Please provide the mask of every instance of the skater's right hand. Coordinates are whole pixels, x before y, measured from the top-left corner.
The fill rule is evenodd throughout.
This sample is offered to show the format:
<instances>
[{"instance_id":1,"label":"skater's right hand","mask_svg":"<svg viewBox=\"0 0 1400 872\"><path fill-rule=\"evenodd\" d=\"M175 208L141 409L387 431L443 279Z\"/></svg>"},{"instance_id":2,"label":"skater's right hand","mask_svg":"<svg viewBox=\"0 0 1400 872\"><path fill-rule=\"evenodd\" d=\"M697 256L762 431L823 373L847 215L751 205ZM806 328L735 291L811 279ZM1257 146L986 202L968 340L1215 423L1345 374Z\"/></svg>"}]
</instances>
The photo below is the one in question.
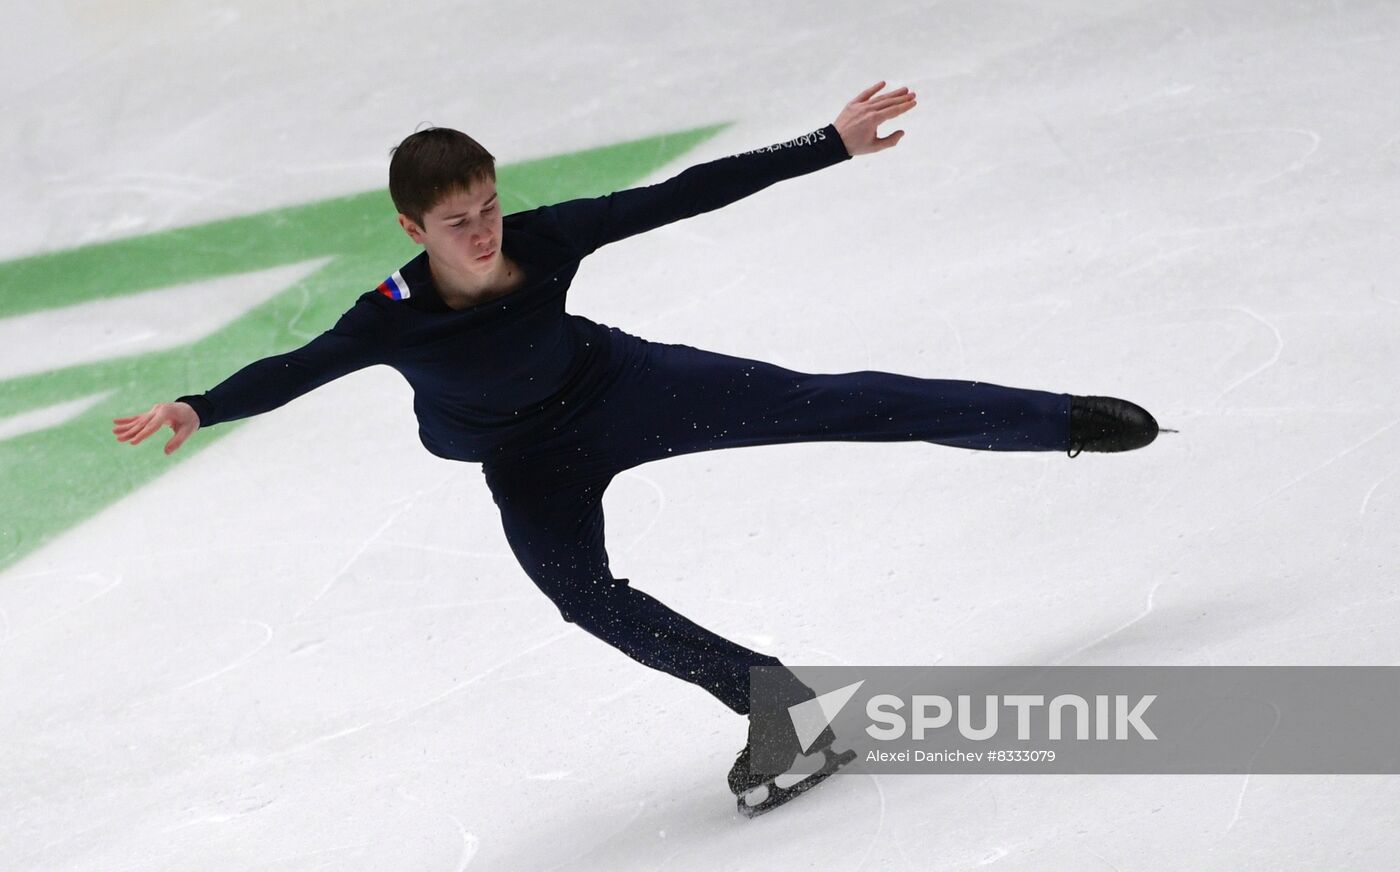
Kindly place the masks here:
<instances>
[{"instance_id":1,"label":"skater's right hand","mask_svg":"<svg viewBox=\"0 0 1400 872\"><path fill-rule=\"evenodd\" d=\"M891 148L901 141L905 132L902 128L882 138L877 135L878 126L916 107L916 94L905 87L875 96L887 83L882 80L859 94L841 111L834 124L847 152L853 157Z\"/></svg>"},{"instance_id":2,"label":"skater's right hand","mask_svg":"<svg viewBox=\"0 0 1400 872\"><path fill-rule=\"evenodd\" d=\"M148 412L134 416L114 419L113 431L118 441L136 445L165 426L170 426L175 433L163 450L167 455L171 454L199 429L200 423L197 413L189 404L182 402L157 403Z\"/></svg>"}]
</instances>

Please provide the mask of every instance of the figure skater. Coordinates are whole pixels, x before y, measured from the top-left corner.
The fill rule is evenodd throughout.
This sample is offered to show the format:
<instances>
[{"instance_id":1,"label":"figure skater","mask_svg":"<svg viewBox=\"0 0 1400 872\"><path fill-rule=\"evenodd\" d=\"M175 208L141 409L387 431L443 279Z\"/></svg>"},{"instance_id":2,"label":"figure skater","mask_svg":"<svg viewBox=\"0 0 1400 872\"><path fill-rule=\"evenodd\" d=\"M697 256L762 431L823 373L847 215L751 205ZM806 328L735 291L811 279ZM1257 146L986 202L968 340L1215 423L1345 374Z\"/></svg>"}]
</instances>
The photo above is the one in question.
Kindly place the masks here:
<instances>
[{"instance_id":1,"label":"figure skater","mask_svg":"<svg viewBox=\"0 0 1400 872\"><path fill-rule=\"evenodd\" d=\"M735 202L770 185L899 144L904 130L880 137L876 127L914 108L917 96L905 86L882 94L883 80L859 93L831 124L795 139L690 167L662 183L501 215L493 156L467 134L443 127L416 131L390 152L389 189L402 229L424 250L357 300L330 329L298 349L253 362L206 392L155 405L142 415L114 419L116 438L134 446L169 425L168 455L203 427L268 412L329 381L380 363L398 370L412 386L421 444L438 457L480 464L511 549L525 572L569 621L646 665L696 684L737 713L748 716L750 667L785 668L776 658L750 650L697 625L611 573L604 540L603 494L616 474L652 460L723 448L817 441L924 442L974 450L1108 452L1140 448L1155 440L1158 424L1143 408L1123 400L872 371L817 375L683 345L652 342L565 311L566 295L582 259L602 246ZM729 773L730 788L739 796L774 787L772 776L748 765L757 727L750 718L749 740ZM794 701L812 693L793 678Z\"/></svg>"}]
</instances>

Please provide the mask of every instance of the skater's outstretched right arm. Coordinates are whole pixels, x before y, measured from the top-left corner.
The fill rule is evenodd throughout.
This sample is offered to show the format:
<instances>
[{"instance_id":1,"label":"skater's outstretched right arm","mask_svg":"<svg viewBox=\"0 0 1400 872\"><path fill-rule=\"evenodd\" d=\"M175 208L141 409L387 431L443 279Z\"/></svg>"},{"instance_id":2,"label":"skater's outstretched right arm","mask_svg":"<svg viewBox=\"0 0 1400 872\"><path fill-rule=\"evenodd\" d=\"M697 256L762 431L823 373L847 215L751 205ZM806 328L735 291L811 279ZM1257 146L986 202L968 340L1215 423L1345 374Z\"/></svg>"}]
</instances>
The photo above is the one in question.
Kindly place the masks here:
<instances>
[{"instance_id":1,"label":"skater's outstretched right arm","mask_svg":"<svg viewBox=\"0 0 1400 872\"><path fill-rule=\"evenodd\" d=\"M382 361L384 344L367 325L367 317L357 308L345 313L336 325L300 348L253 362L203 394L183 396L171 403L158 403L145 413L113 420L113 431L119 441L135 445L167 426L175 431L165 448L165 454L171 454L201 427L249 417L275 409L304 394L339 377Z\"/></svg>"}]
</instances>

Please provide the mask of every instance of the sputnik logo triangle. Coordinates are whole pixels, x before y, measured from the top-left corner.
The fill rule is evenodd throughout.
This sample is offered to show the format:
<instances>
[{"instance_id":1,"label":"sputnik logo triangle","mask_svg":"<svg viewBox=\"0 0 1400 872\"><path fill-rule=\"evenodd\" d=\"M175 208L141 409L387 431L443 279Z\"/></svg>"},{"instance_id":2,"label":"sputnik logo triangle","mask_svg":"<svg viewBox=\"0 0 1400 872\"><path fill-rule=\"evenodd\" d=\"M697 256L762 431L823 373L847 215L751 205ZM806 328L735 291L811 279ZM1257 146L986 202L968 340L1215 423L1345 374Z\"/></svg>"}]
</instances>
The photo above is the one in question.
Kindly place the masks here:
<instances>
[{"instance_id":1,"label":"sputnik logo triangle","mask_svg":"<svg viewBox=\"0 0 1400 872\"><path fill-rule=\"evenodd\" d=\"M789 707L788 712L794 726L803 753L806 754L815 741L837 716L864 683L863 679L856 682L820 695L814 698Z\"/></svg>"}]
</instances>

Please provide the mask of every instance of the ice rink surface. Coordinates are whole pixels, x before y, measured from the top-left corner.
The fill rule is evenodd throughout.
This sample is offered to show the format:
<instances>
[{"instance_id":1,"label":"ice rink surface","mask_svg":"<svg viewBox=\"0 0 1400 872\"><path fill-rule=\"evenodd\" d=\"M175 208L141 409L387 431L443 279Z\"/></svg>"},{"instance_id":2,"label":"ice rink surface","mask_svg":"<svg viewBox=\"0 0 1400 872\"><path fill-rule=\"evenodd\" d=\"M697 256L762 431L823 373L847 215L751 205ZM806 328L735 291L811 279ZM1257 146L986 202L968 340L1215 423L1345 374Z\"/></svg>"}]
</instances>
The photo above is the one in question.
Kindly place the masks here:
<instances>
[{"instance_id":1,"label":"ice rink surface","mask_svg":"<svg viewBox=\"0 0 1400 872\"><path fill-rule=\"evenodd\" d=\"M568 309L633 333L823 373L870 369L1131 398L1180 431L1127 455L1001 454L912 443L763 446L677 457L620 474L605 497L612 570L704 625L792 664L1394 664L1400 656L1400 401L1400 100L1400 11L1393 2L702 3L82 3L6 4L0 14L0 260L0 277L0 426L9 560L0 571L0 853L2 870L971 870L1371 870L1394 866L1400 779L1387 776L854 776L834 779L796 804L753 822L737 817L723 777L744 739L744 722L697 688L644 668L565 622L514 562L478 467L436 459L418 444L407 384L384 366L356 373L251 421L209 428L167 459L164 433L134 448L113 440L109 420L175 397L122 357L183 347L236 321L325 264L303 261L171 287L74 302L40 256L384 188L389 148L424 121L468 130L506 165L718 124L730 125L639 180L661 181L691 164L793 138L829 123L855 94L881 78L920 93L901 143L600 251L583 262ZM112 360L111 383L34 394L45 373ZM343 310L407 257L369 269L328 305ZM100 471L45 491L73 463ZM97 479L125 491L88 507ZM57 454L42 434L76 426ZM100 289L108 265L98 256L85 282ZM19 535L37 515L62 526ZM296 325L303 342L333 321Z\"/></svg>"}]
</instances>

